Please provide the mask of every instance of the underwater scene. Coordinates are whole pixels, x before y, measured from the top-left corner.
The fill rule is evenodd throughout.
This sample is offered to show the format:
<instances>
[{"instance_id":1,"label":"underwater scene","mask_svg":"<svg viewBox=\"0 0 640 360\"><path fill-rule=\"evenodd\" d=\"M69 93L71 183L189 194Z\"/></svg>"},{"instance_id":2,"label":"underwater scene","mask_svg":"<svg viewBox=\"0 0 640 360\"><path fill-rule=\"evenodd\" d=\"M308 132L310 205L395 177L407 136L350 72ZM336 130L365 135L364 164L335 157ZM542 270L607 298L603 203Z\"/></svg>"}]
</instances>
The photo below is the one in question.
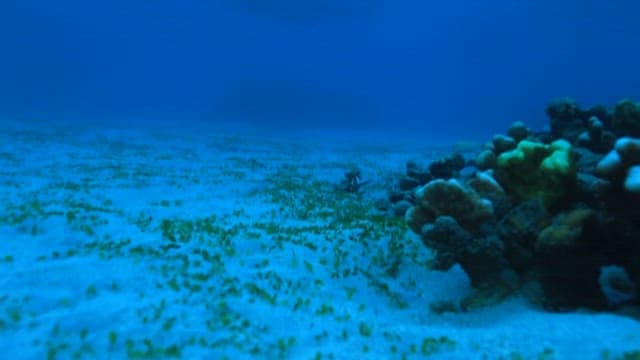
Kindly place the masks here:
<instances>
[{"instance_id":1,"label":"underwater scene","mask_svg":"<svg viewBox=\"0 0 640 360\"><path fill-rule=\"evenodd\" d=\"M640 2L628 0L596 1L345 0L83 1L4 0L0 5L0 250L0 359L442 359L533 360L577 359L640 360L640 65Z\"/></svg>"}]
</instances>

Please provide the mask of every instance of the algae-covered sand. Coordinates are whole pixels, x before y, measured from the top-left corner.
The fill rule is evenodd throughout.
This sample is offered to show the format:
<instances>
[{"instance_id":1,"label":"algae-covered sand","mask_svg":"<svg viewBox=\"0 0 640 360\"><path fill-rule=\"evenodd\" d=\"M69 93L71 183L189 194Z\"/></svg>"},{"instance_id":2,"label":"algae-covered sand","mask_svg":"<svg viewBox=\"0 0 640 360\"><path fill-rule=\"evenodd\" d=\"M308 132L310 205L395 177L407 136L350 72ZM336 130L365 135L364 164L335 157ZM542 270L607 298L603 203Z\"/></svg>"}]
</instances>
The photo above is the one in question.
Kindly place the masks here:
<instances>
[{"instance_id":1,"label":"algae-covered sand","mask_svg":"<svg viewBox=\"0 0 640 360\"><path fill-rule=\"evenodd\" d=\"M204 128L194 129L167 128L145 129L65 126L49 127L34 123L28 125L6 124L0 131L0 354L7 359L131 358L238 359L439 359L597 359L640 358L640 323L632 318L608 313L546 313L517 296L500 304L468 312L434 312L432 304L458 301L471 292L466 275L457 267L446 273L428 270L431 253L400 219L377 213L374 203L410 159L430 160L451 149L432 142L407 143L361 138L277 135L267 136L245 129ZM341 193L334 186L351 167L358 166L364 178L372 181L358 194Z\"/></svg>"}]
</instances>

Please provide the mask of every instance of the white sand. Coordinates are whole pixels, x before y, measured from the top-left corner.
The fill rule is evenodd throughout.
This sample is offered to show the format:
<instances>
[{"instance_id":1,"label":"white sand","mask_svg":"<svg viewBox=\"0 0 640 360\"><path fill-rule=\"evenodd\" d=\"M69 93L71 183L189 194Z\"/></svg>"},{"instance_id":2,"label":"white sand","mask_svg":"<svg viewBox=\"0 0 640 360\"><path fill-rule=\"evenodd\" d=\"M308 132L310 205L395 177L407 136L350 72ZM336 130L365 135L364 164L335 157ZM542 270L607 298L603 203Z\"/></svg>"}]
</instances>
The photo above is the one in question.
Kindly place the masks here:
<instances>
[{"instance_id":1,"label":"white sand","mask_svg":"<svg viewBox=\"0 0 640 360\"><path fill-rule=\"evenodd\" d=\"M640 351L640 322L615 314L546 313L515 297L499 305L467 313L432 314L428 306L435 301L460 299L470 292L465 274L457 267L446 273L427 270L430 251L398 222L386 224L380 216L371 221L371 200L388 188L394 174L401 174L408 159L430 159L449 149L433 146L434 140L417 143L338 136L322 138L310 135L264 136L255 131L233 131L229 129L115 129L38 124L5 126L0 132L0 359L82 358L163 358L177 356L187 359L257 358L272 359L417 359L425 357L447 359L615 359L630 351ZM351 164L358 164L365 178L373 180L361 198L335 193L332 188Z\"/></svg>"}]
</instances>

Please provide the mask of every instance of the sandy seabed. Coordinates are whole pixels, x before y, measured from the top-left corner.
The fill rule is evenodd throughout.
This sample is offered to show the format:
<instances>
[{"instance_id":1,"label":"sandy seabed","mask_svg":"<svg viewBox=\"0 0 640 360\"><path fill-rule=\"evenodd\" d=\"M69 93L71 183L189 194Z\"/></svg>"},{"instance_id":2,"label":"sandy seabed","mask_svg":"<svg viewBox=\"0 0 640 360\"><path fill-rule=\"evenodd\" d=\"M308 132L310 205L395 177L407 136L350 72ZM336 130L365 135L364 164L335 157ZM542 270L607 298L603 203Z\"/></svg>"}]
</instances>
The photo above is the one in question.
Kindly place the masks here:
<instances>
[{"instance_id":1,"label":"sandy seabed","mask_svg":"<svg viewBox=\"0 0 640 360\"><path fill-rule=\"evenodd\" d=\"M447 272L429 271L430 251L404 225L402 219L387 217L375 211L373 203L403 171L407 159L430 160L452 149L435 141L409 142L347 136L272 134L225 128L162 128L158 129L7 124L0 131L0 357L10 359L130 358L245 359L640 359L640 322L629 317L605 313L547 313L516 296L500 304L464 313L430 311L431 303L459 300L471 292L466 275L457 267ZM371 180L360 195L340 193L333 187L353 165L359 167L365 179Z\"/></svg>"}]
</instances>

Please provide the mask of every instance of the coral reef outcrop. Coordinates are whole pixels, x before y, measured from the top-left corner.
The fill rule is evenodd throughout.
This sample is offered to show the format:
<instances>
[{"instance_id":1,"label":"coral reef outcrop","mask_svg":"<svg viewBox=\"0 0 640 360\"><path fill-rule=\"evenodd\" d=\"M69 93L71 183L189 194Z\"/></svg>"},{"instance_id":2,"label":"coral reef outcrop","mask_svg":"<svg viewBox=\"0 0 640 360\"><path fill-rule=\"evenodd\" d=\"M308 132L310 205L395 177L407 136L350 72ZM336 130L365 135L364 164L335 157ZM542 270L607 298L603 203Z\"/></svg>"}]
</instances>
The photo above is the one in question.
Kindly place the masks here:
<instances>
[{"instance_id":1,"label":"coral reef outcrop","mask_svg":"<svg viewBox=\"0 0 640 360\"><path fill-rule=\"evenodd\" d=\"M612 110L600 105L584 110L572 99L560 99L552 102L546 110L550 123L550 132L532 132L522 123L514 123L504 135L497 135L482 149L467 159L457 154L432 162L426 171L415 165L407 166L407 180L400 180L395 191L390 192L390 200L403 205L397 215L403 212L409 228L421 237L423 244L436 251L432 267L443 271L458 263L469 276L476 293L463 301L461 307L468 309L502 299L507 293L532 288L541 290L532 301L554 311L584 306L596 309L612 309L624 305L640 306L640 297L636 290L640 283L640 137L640 105L629 100L620 101Z\"/></svg>"}]
</instances>

